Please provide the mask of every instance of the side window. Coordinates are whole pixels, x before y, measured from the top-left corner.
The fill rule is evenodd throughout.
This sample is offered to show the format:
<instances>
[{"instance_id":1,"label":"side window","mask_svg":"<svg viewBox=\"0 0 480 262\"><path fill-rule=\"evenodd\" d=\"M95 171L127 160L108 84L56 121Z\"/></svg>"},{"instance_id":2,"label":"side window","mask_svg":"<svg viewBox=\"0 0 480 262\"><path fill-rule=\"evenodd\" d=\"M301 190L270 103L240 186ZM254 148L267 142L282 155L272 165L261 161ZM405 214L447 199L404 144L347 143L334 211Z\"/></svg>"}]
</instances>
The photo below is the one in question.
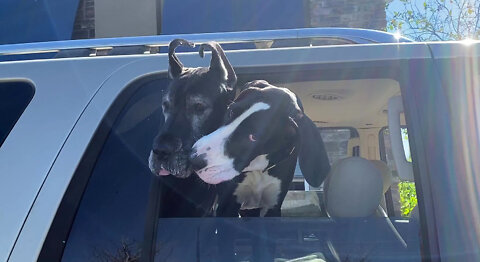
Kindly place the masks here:
<instances>
[{"instance_id":1,"label":"side window","mask_svg":"<svg viewBox=\"0 0 480 262\"><path fill-rule=\"evenodd\" d=\"M325 128L318 128L326 148L330 164L332 164L341 159L351 156L359 156L359 145L350 145L352 152L349 152L349 143L351 139L359 137L358 131L354 128L342 127L329 127ZM303 178L298 162L295 170L294 177L297 178L292 184L291 189L303 189L305 185L304 186L303 180L299 180L299 178ZM316 189L312 187L311 189Z\"/></svg>"},{"instance_id":2,"label":"side window","mask_svg":"<svg viewBox=\"0 0 480 262\"><path fill-rule=\"evenodd\" d=\"M397 170L394 162L388 126L381 129L379 136L381 148L381 157L387 164L394 175L394 182L387 194L387 205L391 215L397 216L410 217L412 210L417 206L417 199L415 187L415 182L400 181L397 174ZM401 132L405 158L408 162L412 162L411 154L408 139L408 131L406 127L402 127Z\"/></svg>"},{"instance_id":3,"label":"side window","mask_svg":"<svg viewBox=\"0 0 480 262\"><path fill-rule=\"evenodd\" d=\"M34 88L30 84L23 82L4 82L0 84L0 148L3 143L31 100L34 94Z\"/></svg>"},{"instance_id":4,"label":"side window","mask_svg":"<svg viewBox=\"0 0 480 262\"><path fill-rule=\"evenodd\" d=\"M124 98L117 117L113 117L104 139L94 139L92 143L100 147L95 155L87 157L89 151L81 162L92 165L90 169L78 169L75 176L88 177L77 204L73 204L75 211L64 237L61 261L202 261L290 261L302 259L333 261L374 260L390 256L419 256L418 232L416 221L386 217L381 206L381 196L386 191L384 182L392 169L379 160L377 154L371 159L349 156L360 156L358 130L374 128L375 133L389 122L384 111L389 98L400 94L399 81L392 79L378 79L378 68L373 68L359 78L356 74L347 79L344 70L337 71L337 79L317 79L313 77L327 75L310 71L298 72L296 78L283 72L260 75L240 75L240 79L249 80L265 78L287 83L286 87L298 94L314 121L337 128L319 128L330 162L336 164L324 182L326 188L313 189L280 187L281 180L267 177L260 185L273 190L245 191L252 198L240 203L229 195L217 195L217 201L211 204L211 217L194 217L187 215L164 216L162 210L181 207L175 199L177 195L189 195L192 191L166 190L157 182L168 183L168 178L153 179L147 161L153 138L163 120L160 103L167 80L159 79L137 85L134 94ZM274 206L273 199L278 199L282 193L282 203L274 207L276 212L262 214L263 200ZM330 94L337 90L341 99L317 102L317 94ZM234 213L220 215L220 196L233 201L221 208L234 208ZM294 173L293 184L304 184L298 169ZM289 176L295 165L294 159L289 164ZM194 197L188 197L189 203L197 204ZM311 76L312 81L306 81L303 74ZM211 187L221 190L222 185L218 184ZM387 137L382 133L382 142ZM375 135L374 146L378 146ZM357 70L367 70L363 66Z\"/></svg>"},{"instance_id":5,"label":"side window","mask_svg":"<svg viewBox=\"0 0 480 262\"><path fill-rule=\"evenodd\" d=\"M348 151L349 147L349 143L350 139L355 138L359 136L357 130L353 128L340 128L335 127L331 128L320 128L320 132L326 148L330 163L330 164L334 163L339 160L347 157L352 156L352 152ZM358 150L359 146L353 146L353 155L359 155Z\"/></svg>"},{"instance_id":6,"label":"side window","mask_svg":"<svg viewBox=\"0 0 480 262\"><path fill-rule=\"evenodd\" d=\"M95 163L90 174L74 174L90 176L88 183L81 200L65 245L62 261L138 261L141 249L147 216L147 208L152 177L148 167L148 156L151 149L152 140L158 130L159 125L163 122L160 106L162 91L166 84L165 80L161 79L144 83L130 98L114 122L99 154L96 159L83 159ZM93 140L97 143L102 142Z\"/></svg>"}]
</instances>

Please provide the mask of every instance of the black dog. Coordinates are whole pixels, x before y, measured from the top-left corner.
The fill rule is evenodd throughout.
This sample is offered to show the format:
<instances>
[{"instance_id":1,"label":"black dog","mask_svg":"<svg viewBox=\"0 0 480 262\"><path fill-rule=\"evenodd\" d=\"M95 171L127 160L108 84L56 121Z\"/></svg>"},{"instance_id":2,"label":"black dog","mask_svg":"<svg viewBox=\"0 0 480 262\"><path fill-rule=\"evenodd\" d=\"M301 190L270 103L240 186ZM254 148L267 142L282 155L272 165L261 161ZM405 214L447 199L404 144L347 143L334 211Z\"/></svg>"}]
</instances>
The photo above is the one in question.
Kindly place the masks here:
<instances>
[{"instance_id":1,"label":"black dog","mask_svg":"<svg viewBox=\"0 0 480 262\"><path fill-rule=\"evenodd\" d=\"M193 43L179 38L171 42L169 46L169 77L171 81L166 93L163 97L162 106L165 121L154 140L149 159L149 166L153 174L160 176L162 180L160 217L194 217L207 216L211 211L215 196L213 189L195 176L188 160L192 145L201 137L215 130L222 124L227 105L233 100L235 93L236 75L219 44L212 42L200 46L199 53L202 58L206 47L212 51L210 67L190 68L184 67L175 54L175 49L181 45L194 47Z\"/></svg>"},{"instance_id":2,"label":"black dog","mask_svg":"<svg viewBox=\"0 0 480 262\"><path fill-rule=\"evenodd\" d=\"M192 162L199 177L206 182L212 184L219 184L220 194L217 214L238 216L238 210L260 209L260 216L280 216L280 208L292 180L298 154L301 170L308 183L314 186L319 186L326 176L330 168L327 154L322 139L316 126L303 112L301 103L297 96L287 89L273 86L262 80L247 83L247 89L243 91L228 108L226 121L222 127L197 141L193 147Z\"/></svg>"},{"instance_id":3,"label":"black dog","mask_svg":"<svg viewBox=\"0 0 480 262\"><path fill-rule=\"evenodd\" d=\"M310 185L319 186L324 180L330 169L327 153L317 127L303 112L303 108L297 96L287 89L273 86L261 79L246 84L247 89L243 91L228 108L224 125L212 133L198 140L193 147L191 161L200 178L209 184L217 184L219 197L216 215L222 217L255 216L281 216L281 206L293 177L298 154L301 171ZM275 246L275 242L270 239L268 225L264 223L254 230L253 241L253 261L273 261ZM233 261L235 228L227 224L218 230L221 261Z\"/></svg>"}]
</instances>

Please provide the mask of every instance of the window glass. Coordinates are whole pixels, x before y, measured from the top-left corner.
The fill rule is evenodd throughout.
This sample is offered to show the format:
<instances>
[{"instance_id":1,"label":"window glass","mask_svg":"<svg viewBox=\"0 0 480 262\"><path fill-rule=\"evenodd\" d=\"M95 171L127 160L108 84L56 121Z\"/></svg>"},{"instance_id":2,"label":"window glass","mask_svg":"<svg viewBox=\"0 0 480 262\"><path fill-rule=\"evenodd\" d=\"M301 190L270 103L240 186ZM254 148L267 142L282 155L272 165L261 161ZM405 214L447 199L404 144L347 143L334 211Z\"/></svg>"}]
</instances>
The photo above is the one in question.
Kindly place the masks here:
<instances>
[{"instance_id":1,"label":"window glass","mask_svg":"<svg viewBox=\"0 0 480 262\"><path fill-rule=\"evenodd\" d=\"M33 97L34 93L34 88L29 84L22 82L4 82L0 84L0 146L1 146L16 123Z\"/></svg>"},{"instance_id":2,"label":"window glass","mask_svg":"<svg viewBox=\"0 0 480 262\"><path fill-rule=\"evenodd\" d=\"M408 135L407 128L401 128L402 140L405 156L405 157L408 162L412 162L411 154L410 149L408 138Z\"/></svg>"},{"instance_id":3,"label":"window glass","mask_svg":"<svg viewBox=\"0 0 480 262\"><path fill-rule=\"evenodd\" d=\"M141 86L131 97L112 125L111 131L105 141L96 141L104 144L95 162L88 184L83 195L64 250L62 261L137 261L141 259L150 260L141 256L148 253L152 255L154 261L275 261L285 261L296 259L307 261L363 261L399 254L418 257L418 230L406 220L399 220L376 216L373 212L357 217L327 215L323 190L289 190L281 208L283 217L251 217L243 219L236 217L161 217L157 214L169 199L163 197L155 198L150 189L155 187L147 162L153 139L163 121L160 106L163 88L167 83L163 80L156 80ZM320 131L331 163L357 153L349 151L349 141L359 135L354 128L321 128ZM362 200L347 198L347 202L355 202L353 207L362 206ZM348 180L346 185L339 192L349 191L353 186ZM368 186L357 191L362 195L370 193ZM145 241L151 234L155 236L152 243ZM349 212L349 208L339 207L339 212ZM412 249L405 248L403 240L412 245ZM356 183L353 187L361 187L363 183ZM153 213L151 203L156 203Z\"/></svg>"},{"instance_id":4,"label":"window glass","mask_svg":"<svg viewBox=\"0 0 480 262\"><path fill-rule=\"evenodd\" d=\"M404 219L387 218L371 214L366 217L337 216L333 219L326 211L323 187L307 190L299 186L304 184L301 171L297 163L294 180L281 206L281 217L250 217L241 219L233 217L181 218L169 218L159 217L156 226L156 236L154 252L154 261L275 261L334 261L368 261L383 257L389 257L393 254L407 254L418 259L418 233L416 225ZM338 127L319 129L328 154L330 164L350 156L359 156L359 147L353 143L349 145L350 139L359 137L357 130L353 128ZM344 85L340 87L355 86L358 90L367 92L372 83L379 89L387 84L392 86L391 97L399 92L391 82L365 82L364 90L355 83L331 83L307 83L302 98L308 101L315 87ZM324 110L315 120L323 121L322 117L340 118L358 122L357 115L345 116L344 111ZM341 191L358 191L360 195L367 194L370 187L359 189L353 187L362 187L361 182L349 183L348 180L343 180L345 187ZM330 103L322 101L318 107L327 106L347 107L347 102ZM345 197L356 206L362 206L365 199L352 199ZM407 251L402 241L408 242L412 249ZM385 99L379 109L389 101L383 97L379 97ZM350 212L342 206L340 212ZM315 109L309 108L312 113ZM335 257L339 253L339 258Z\"/></svg>"},{"instance_id":5,"label":"window glass","mask_svg":"<svg viewBox=\"0 0 480 262\"><path fill-rule=\"evenodd\" d=\"M87 186L83 196L64 250L62 261L138 261L140 254L144 232L149 192L152 176L149 170L147 160L151 149L152 139L158 130L159 124L163 122L163 116L159 108L163 89L166 85L165 80L156 80L143 85L130 99L114 123L110 132L97 159Z\"/></svg>"},{"instance_id":6,"label":"window glass","mask_svg":"<svg viewBox=\"0 0 480 262\"><path fill-rule=\"evenodd\" d=\"M417 206L417 199L415 186L415 182L400 181L398 177L392 151L389 132L388 128L383 128L380 132L380 139L382 140L381 144L383 144L382 154L381 158L385 160L388 166L394 174L395 181L391 188L389 193L391 198L390 208L395 215L398 216L409 217L412 211ZM405 157L408 162L412 162L411 154L408 139L408 133L407 128L401 128L401 133Z\"/></svg>"},{"instance_id":7,"label":"window glass","mask_svg":"<svg viewBox=\"0 0 480 262\"><path fill-rule=\"evenodd\" d=\"M383 150L382 157L385 157L386 162L387 160L387 165L389 166L391 170L395 170L396 173L396 171L390 140L390 134L387 126L380 131L380 137L383 141L384 148L381 150ZM411 154L410 149L408 138L408 133L407 128L401 128L401 133L403 146L405 157L405 158L408 162L412 162Z\"/></svg>"},{"instance_id":8,"label":"window glass","mask_svg":"<svg viewBox=\"0 0 480 262\"><path fill-rule=\"evenodd\" d=\"M318 128L326 148L330 164L332 164L337 161L344 158L350 156L348 150L348 142L351 138L358 137L358 133L356 129L350 128ZM298 163L295 170L295 177L303 177Z\"/></svg>"},{"instance_id":9,"label":"window glass","mask_svg":"<svg viewBox=\"0 0 480 262\"><path fill-rule=\"evenodd\" d=\"M350 139L354 137L358 137L358 133L355 129L351 128L321 128L320 131L323 140L326 148L330 163L330 165L341 159L345 158L349 156L348 147L348 143Z\"/></svg>"}]
</instances>

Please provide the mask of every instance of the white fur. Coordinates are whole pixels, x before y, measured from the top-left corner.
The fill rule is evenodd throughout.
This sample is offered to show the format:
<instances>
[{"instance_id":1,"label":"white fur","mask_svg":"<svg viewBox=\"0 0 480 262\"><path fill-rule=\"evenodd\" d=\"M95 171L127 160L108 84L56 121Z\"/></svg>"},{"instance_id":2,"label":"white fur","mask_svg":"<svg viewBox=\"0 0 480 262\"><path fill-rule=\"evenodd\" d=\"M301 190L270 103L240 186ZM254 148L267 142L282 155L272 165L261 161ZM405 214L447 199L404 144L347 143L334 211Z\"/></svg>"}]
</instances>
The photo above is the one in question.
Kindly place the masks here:
<instances>
[{"instance_id":1,"label":"white fur","mask_svg":"<svg viewBox=\"0 0 480 262\"><path fill-rule=\"evenodd\" d=\"M164 122L166 123L167 120L169 116L169 113L167 113L166 114L165 109L163 105L163 101L162 104L162 110L164 117ZM164 103L165 101L170 103L169 95L171 94L167 93L168 94L164 95Z\"/></svg>"},{"instance_id":2,"label":"white fur","mask_svg":"<svg viewBox=\"0 0 480 262\"><path fill-rule=\"evenodd\" d=\"M288 94L294 102L295 103L295 107L298 111L302 111L301 110L298 103L296 95L291 91L289 89L285 88L281 88L284 92Z\"/></svg>"},{"instance_id":3,"label":"white fur","mask_svg":"<svg viewBox=\"0 0 480 262\"><path fill-rule=\"evenodd\" d=\"M254 104L229 124L220 128L208 135L203 137L194 144L193 148L197 153L199 155L205 154L205 158L207 162L207 166L203 169L196 172L201 179L210 184L217 184L221 182L229 180L238 175L238 171L234 170L233 163L233 159L229 157L225 154L225 144L228 139L240 124L247 118L254 113L262 110L266 110L270 108L270 105L262 102Z\"/></svg>"},{"instance_id":4,"label":"white fur","mask_svg":"<svg viewBox=\"0 0 480 262\"><path fill-rule=\"evenodd\" d=\"M241 172L245 172L259 170L263 170L268 167L269 162L267 158L265 157L268 155L264 154L258 156L250 162L250 164Z\"/></svg>"},{"instance_id":5,"label":"white fur","mask_svg":"<svg viewBox=\"0 0 480 262\"><path fill-rule=\"evenodd\" d=\"M281 180L268 174L268 171L264 173L260 171L254 171L252 172L247 172L244 181L238 185L234 193L237 198L237 202L241 205L241 209L250 209L261 208L260 215L263 217L269 209L273 208L278 202L278 197L280 193Z\"/></svg>"}]
</instances>

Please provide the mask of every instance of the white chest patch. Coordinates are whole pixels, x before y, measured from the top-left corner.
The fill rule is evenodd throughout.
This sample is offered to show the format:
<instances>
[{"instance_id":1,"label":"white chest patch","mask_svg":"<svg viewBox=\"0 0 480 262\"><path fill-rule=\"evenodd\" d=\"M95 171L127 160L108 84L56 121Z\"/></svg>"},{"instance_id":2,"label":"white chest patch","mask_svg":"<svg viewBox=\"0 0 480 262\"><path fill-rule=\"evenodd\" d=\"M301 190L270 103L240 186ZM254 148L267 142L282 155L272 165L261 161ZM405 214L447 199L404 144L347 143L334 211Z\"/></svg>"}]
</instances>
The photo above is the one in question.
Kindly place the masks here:
<instances>
[{"instance_id":1,"label":"white chest patch","mask_svg":"<svg viewBox=\"0 0 480 262\"><path fill-rule=\"evenodd\" d=\"M254 171L250 172L247 172L244 181L238 185L234 193L237 198L237 202L241 205L241 209L250 209L261 208L260 215L263 217L270 208L274 207L277 203L280 192L281 180L271 176L267 172L263 173L260 171Z\"/></svg>"}]
</instances>

